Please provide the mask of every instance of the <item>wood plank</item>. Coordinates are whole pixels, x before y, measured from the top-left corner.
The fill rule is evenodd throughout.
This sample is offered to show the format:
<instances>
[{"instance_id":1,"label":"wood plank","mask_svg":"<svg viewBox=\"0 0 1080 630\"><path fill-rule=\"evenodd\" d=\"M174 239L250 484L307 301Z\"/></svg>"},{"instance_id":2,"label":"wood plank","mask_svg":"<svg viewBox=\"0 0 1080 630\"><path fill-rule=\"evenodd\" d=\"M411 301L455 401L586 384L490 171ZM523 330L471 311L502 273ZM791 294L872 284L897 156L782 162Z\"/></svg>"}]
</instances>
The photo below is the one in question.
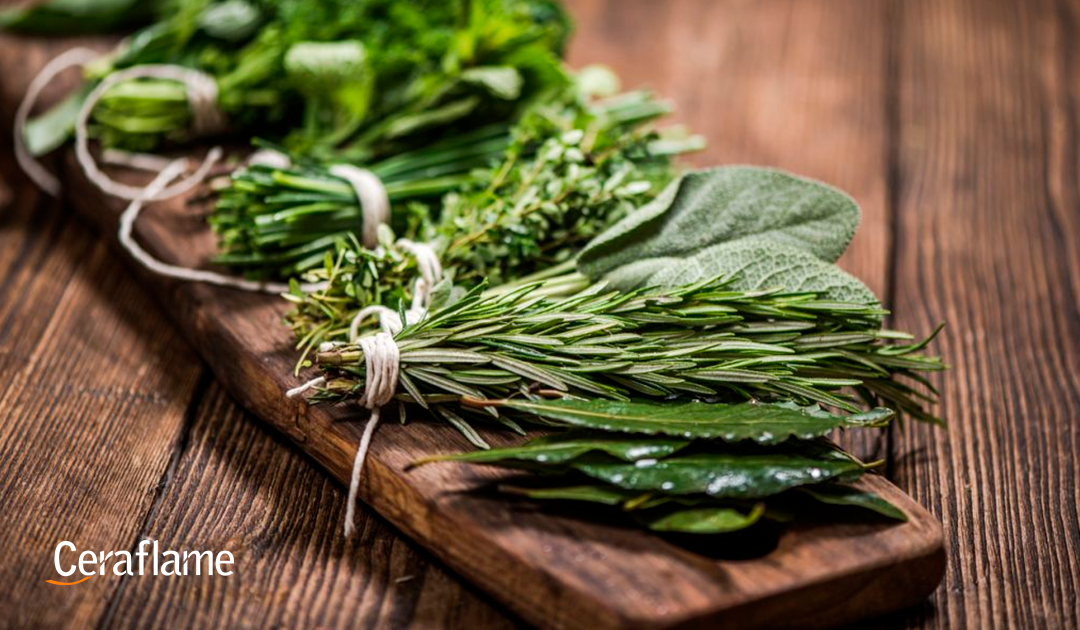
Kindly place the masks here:
<instances>
[{"instance_id":1,"label":"wood plank","mask_svg":"<svg viewBox=\"0 0 1080 630\"><path fill-rule=\"evenodd\" d=\"M339 535L343 500L338 484L304 457L224 399L216 386L207 400L192 399L200 413L183 425L169 424L168 441L155 445L168 453L188 445L182 461L178 451L167 461L180 468L175 476L157 469L163 487L137 490L132 496L141 499L117 510L101 528L112 528L117 517L140 523L136 533L121 529L108 541L91 541L96 548L128 548L140 535L180 544L205 534L198 548L229 549L255 523L281 529L272 539L276 552L237 553L237 571L243 575L243 589L225 589L223 598L202 598L205 582L139 581L119 585L111 579L101 581L101 588L59 601L56 586L41 587L40 581L56 577L48 553L45 577L36 576L31 596L11 608L25 610L17 620L38 627L64 625L74 611L88 625L166 623L176 615L186 615L191 628L216 625L229 618L229 626L265 627L275 615L295 625L305 616L352 625L352 620L369 617L376 626L388 620L396 626L505 627L514 623L463 582L442 568L363 505L357 511L365 536L345 549ZM9 151L0 152L0 171L10 182L0 179L0 363L0 395L15 383L15 375L25 370L52 318L39 315L71 307L59 304L81 261L101 245L79 217L39 191L21 175ZM71 40L37 40L28 48L24 38L0 35L0 118L6 121L0 135L8 147L6 129L29 78L25 69L37 67L72 44ZM196 519L191 529L166 538L157 531L186 508L203 517L214 513L205 489L214 488L249 506L257 500L266 510L216 525ZM305 577L313 587L304 593L319 595L319 606L282 597L282 575ZM62 531L68 522L50 514L41 518L39 537L53 544L73 535ZM235 434L222 451L239 455L225 463L217 460L220 453L207 450L217 435L203 435L212 427ZM74 85L75 71L58 79L42 101L55 100ZM129 272L111 258L112 272L131 290L138 290ZM85 387L81 372L59 379L61 387ZM107 336L106 323L81 332L92 341ZM14 478L15 469L0 468L0 494ZM130 366L133 371L161 370L151 359L139 365L137 357ZM0 552L22 559L9 545L19 544L18 538L0 542ZM47 450L41 439L22 444L26 450ZM110 474L112 461L97 462L102 474ZM30 494L12 502L13 510L34 497ZM304 514L326 512L326 518L311 521ZM58 455L55 467L65 469L70 463ZM147 611L168 611L168 618L154 617ZM105 49L107 42L95 39L85 42ZM271 511L287 516L285 524L269 515ZM9 406L0 405L0 418L7 418ZM163 325L159 314L150 325ZM307 507L289 507L294 500Z\"/></svg>"},{"instance_id":2,"label":"wood plank","mask_svg":"<svg viewBox=\"0 0 1080 630\"><path fill-rule=\"evenodd\" d=\"M593 0L572 2L579 25L569 54L573 64L603 63L615 69L629 87L648 86L672 101L677 109L673 118L706 137L708 148L688 161L699 166L722 164L754 164L782 168L835 185L851 195L863 209L862 225L840 265L866 282L881 297L887 300L891 242L888 182L891 137L888 98L888 0L831 0L827 2L675 0L659 3L648 0ZM884 435L853 432L838 437L841 443L863 459L874 460L888 455Z\"/></svg>"},{"instance_id":3,"label":"wood plank","mask_svg":"<svg viewBox=\"0 0 1080 630\"><path fill-rule=\"evenodd\" d=\"M345 500L341 486L279 435L270 431L237 407L218 385L213 385L199 406L171 481L143 535L172 550L230 550L236 559L235 575L177 580L127 578L100 627L201 627L260 628L272 627L365 628L509 628L515 625L478 593L447 572L368 509L358 510L358 537L347 541L339 534Z\"/></svg>"},{"instance_id":4,"label":"wood plank","mask_svg":"<svg viewBox=\"0 0 1080 630\"><path fill-rule=\"evenodd\" d=\"M22 194L23 188L12 187L12 204L5 209L0 244L0 380L0 545L5 560L0 567L2 623L18 627L54 627L96 624L119 580L105 576L74 587L50 586L44 580L58 578L52 562L58 542L69 539L84 549L125 549L140 530L175 447L200 366L191 350L168 325L148 295L123 277L128 274L106 245L64 217L57 204L41 204L35 194ZM6 174L11 163L6 156L0 162Z\"/></svg>"},{"instance_id":5,"label":"wood plank","mask_svg":"<svg viewBox=\"0 0 1080 630\"><path fill-rule=\"evenodd\" d=\"M937 382L945 389L941 410L949 425L947 437L923 427L905 426L897 453L896 476L900 483L944 521L952 563L934 606L910 619L912 624L927 627L1077 627L1080 623L1078 548L1080 544L1080 354L1080 263L1080 200L1077 191L1078 8L1076 2L998 2L917 0L899 3L900 148L896 322L901 327L921 329L947 319L949 325L938 347L955 367Z\"/></svg>"}]
</instances>

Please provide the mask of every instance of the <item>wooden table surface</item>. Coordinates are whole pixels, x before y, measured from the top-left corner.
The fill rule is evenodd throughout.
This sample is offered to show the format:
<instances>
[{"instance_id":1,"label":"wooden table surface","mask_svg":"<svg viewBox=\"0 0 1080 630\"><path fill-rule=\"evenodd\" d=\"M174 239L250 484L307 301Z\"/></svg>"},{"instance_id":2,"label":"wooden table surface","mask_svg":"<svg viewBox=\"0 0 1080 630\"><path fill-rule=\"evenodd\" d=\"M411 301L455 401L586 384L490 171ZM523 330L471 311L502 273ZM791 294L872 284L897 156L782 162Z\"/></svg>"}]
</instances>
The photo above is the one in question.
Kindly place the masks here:
<instances>
[{"instance_id":1,"label":"wooden table surface","mask_svg":"<svg viewBox=\"0 0 1080 630\"><path fill-rule=\"evenodd\" d=\"M693 164L748 163L778 166L833 183L853 194L864 210L863 226L842 266L864 278L894 310L892 325L920 333L949 322L936 347L954 367L939 379L946 430L907 423L882 440L849 445L861 454L887 457L887 474L944 522L950 558L944 583L926 603L873 625L894 628L1073 627L1080 625L1080 488L1080 14L1080 2L1073 0L575 0L570 3L579 25L570 56L575 65L602 61L619 71L628 86L649 85L678 104L677 118L708 138L709 148ZM236 407L101 237L27 184L6 152L0 157L0 626L508 627L520 624L361 505L359 538L347 542L340 537L344 490L296 448ZM63 539L95 550L129 548L145 537L169 547L236 550L242 580L94 579L79 588L52 587L54 548ZM0 76L0 110L9 121L16 95Z\"/></svg>"}]
</instances>

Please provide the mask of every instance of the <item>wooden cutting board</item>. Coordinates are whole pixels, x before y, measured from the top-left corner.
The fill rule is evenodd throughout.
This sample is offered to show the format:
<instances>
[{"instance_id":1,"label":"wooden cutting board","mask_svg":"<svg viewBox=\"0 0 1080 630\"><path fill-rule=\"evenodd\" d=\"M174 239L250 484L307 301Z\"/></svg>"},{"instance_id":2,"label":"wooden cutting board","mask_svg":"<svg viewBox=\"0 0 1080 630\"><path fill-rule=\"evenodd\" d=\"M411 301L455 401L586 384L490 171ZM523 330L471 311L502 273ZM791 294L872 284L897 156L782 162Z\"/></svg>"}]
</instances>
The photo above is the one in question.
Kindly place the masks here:
<instances>
[{"instance_id":1,"label":"wooden cutting board","mask_svg":"<svg viewBox=\"0 0 1080 630\"><path fill-rule=\"evenodd\" d=\"M860 522L795 525L780 533L774 549L751 559L724 560L680 546L644 531L548 511L472 490L512 473L450 464L404 470L417 458L471 448L453 429L445 424L418 420L404 425L388 422L379 427L368 458L360 492L361 499L433 553L531 623L550 628L660 628L718 624L729 628L827 627L895 610L918 602L933 590L943 575L945 560L941 527L932 516L884 478L870 474L860 483L900 506L911 518L906 524ZM288 436L345 484L363 427L364 411L349 407L313 406L285 398L283 391L307 379L292 374L296 356L289 332L280 324L287 305L277 297L172 281L138 268L138 274L239 403ZM149 206L140 218L135 233L147 249L166 262L201 267L214 251L214 238L202 221L208 206L188 196ZM69 154L63 165L66 193L73 206L105 234L113 234L124 203L104 195L88 182ZM490 430L484 436L496 447L514 442L508 434ZM145 174L111 172L124 181L146 181Z\"/></svg>"},{"instance_id":2,"label":"wooden cutting board","mask_svg":"<svg viewBox=\"0 0 1080 630\"><path fill-rule=\"evenodd\" d=\"M738 540L737 549L689 549L645 531L555 512L471 491L511 473L449 464L404 471L407 464L419 458L471 447L446 424L415 421L404 426L388 422L379 427L367 463L359 496L387 519L526 620L546 628L661 628L699 626L735 628L825 628L889 612L918 602L934 589L943 575L945 560L941 527L932 516L884 478L871 474L859 483L899 505L911 517L908 523L863 522L799 524L783 529L774 540ZM283 392L304 380L291 375L296 357L288 331L280 324L286 305L277 297L172 281L150 274L133 263L134 269L238 402L286 435L345 484L363 425L363 412L342 407L312 406L285 398ZM159 258L182 266L202 266L214 250L214 239L202 220L207 206L188 197L149 206L135 229L140 242ZM66 198L105 236L111 239L125 203L105 196L87 182L69 154L61 164ZM484 435L495 447L513 441L505 433L489 432ZM145 183L145 174L111 172L122 180ZM745 546L761 553L751 558L716 559L746 552Z\"/></svg>"}]
</instances>

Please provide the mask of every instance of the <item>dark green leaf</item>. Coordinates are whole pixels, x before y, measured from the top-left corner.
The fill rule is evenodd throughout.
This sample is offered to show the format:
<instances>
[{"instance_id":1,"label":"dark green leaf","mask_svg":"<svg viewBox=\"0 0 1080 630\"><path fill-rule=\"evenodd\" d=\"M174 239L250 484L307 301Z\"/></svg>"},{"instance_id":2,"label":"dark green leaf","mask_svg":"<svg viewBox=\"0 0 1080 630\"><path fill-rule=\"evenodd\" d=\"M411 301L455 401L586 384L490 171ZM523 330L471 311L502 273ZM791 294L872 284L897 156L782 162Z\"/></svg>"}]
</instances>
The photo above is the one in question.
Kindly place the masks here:
<instances>
[{"instance_id":1,"label":"dark green leaf","mask_svg":"<svg viewBox=\"0 0 1080 630\"><path fill-rule=\"evenodd\" d=\"M510 400L505 406L535 414L550 422L597 430L674 436L686 438L718 438L728 441L753 440L762 444L776 444L793 437L807 439L822 436L837 428L885 426L893 414L890 410L881 408L854 415L832 414L815 405L804 407L791 403L761 403L715 404L699 402L670 403L623 402L598 399L586 400L558 399L543 401Z\"/></svg>"},{"instance_id":2,"label":"dark green leaf","mask_svg":"<svg viewBox=\"0 0 1080 630\"><path fill-rule=\"evenodd\" d=\"M508 486L500 486L501 491L538 500L578 501L608 505L623 505L626 501L636 498L642 494L620 489L612 485L588 485L559 486L539 488Z\"/></svg>"},{"instance_id":3,"label":"dark green leaf","mask_svg":"<svg viewBox=\"0 0 1080 630\"><path fill-rule=\"evenodd\" d=\"M800 488L799 491L822 503L833 505L849 506L861 508L872 511L889 518L906 522L909 517L898 507L872 492L845 485L833 484L819 484L819 485Z\"/></svg>"},{"instance_id":4,"label":"dark green leaf","mask_svg":"<svg viewBox=\"0 0 1080 630\"><path fill-rule=\"evenodd\" d=\"M522 446L441 456L423 461L452 461L499 464L512 461L537 462L551 465L565 463L592 452L599 452L627 461L666 457L677 452L689 444L688 440L664 438L633 438L621 436L593 436L571 433L564 433L535 439Z\"/></svg>"},{"instance_id":5,"label":"dark green leaf","mask_svg":"<svg viewBox=\"0 0 1080 630\"><path fill-rule=\"evenodd\" d=\"M824 482L833 479L849 481L860 477L866 466L839 451L815 444L769 449L737 449L726 451L677 455L663 459L644 459L629 463L602 456L587 455L570 462L571 467L593 478L630 490L663 492L671 494L705 494L719 498L763 498L796 487Z\"/></svg>"},{"instance_id":6,"label":"dark green leaf","mask_svg":"<svg viewBox=\"0 0 1080 630\"><path fill-rule=\"evenodd\" d=\"M673 509L661 508L633 513L635 520L652 530L657 531L704 534L722 534L745 529L758 521L765 513L765 505L759 502L747 513L734 508L718 506L681 507Z\"/></svg>"}]
</instances>

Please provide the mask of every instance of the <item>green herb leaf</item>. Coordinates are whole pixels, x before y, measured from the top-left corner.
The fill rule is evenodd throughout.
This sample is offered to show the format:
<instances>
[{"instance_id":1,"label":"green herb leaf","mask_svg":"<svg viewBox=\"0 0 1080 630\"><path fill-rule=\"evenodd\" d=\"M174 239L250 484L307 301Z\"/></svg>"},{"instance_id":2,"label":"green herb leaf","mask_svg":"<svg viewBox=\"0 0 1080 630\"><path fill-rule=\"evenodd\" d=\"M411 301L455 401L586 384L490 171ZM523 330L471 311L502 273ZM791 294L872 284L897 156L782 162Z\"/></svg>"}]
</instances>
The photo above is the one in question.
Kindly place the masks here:
<instances>
[{"instance_id":1,"label":"green herb leaf","mask_svg":"<svg viewBox=\"0 0 1080 630\"><path fill-rule=\"evenodd\" d=\"M622 505L627 501L640 497L641 493L632 492L608 485L589 485L557 486L539 488L510 486L500 486L500 491L537 500L576 501L616 506Z\"/></svg>"},{"instance_id":2,"label":"green herb leaf","mask_svg":"<svg viewBox=\"0 0 1080 630\"><path fill-rule=\"evenodd\" d=\"M505 406L537 415L553 423L606 431L674 436L686 438L718 438L727 441L753 440L761 444L776 444L793 437L807 439L822 436L837 428L885 427L893 414L891 410L880 408L854 415L841 415L829 413L816 405L800 406L794 403L762 403L748 402L733 404L706 403L702 402L670 403L626 402L596 399L589 400L557 399L542 401L509 400Z\"/></svg>"},{"instance_id":3,"label":"green herb leaf","mask_svg":"<svg viewBox=\"0 0 1080 630\"><path fill-rule=\"evenodd\" d=\"M873 492L856 488L851 486L835 484L819 484L819 485L800 488L799 491L822 503L833 505L848 506L856 507L872 511L889 518L906 522L909 518L901 509Z\"/></svg>"},{"instance_id":4,"label":"green herb leaf","mask_svg":"<svg viewBox=\"0 0 1080 630\"><path fill-rule=\"evenodd\" d=\"M35 156L40 156L50 152L64 144L74 131L75 122L78 112L90 90L92 86L86 85L74 92L44 113L28 121L25 130L25 140L28 151Z\"/></svg>"},{"instance_id":5,"label":"green herb leaf","mask_svg":"<svg viewBox=\"0 0 1080 630\"><path fill-rule=\"evenodd\" d=\"M507 100L517 99L520 95L525 81L518 70L509 66L486 66L468 69L462 72L460 79L469 84L481 86L494 96Z\"/></svg>"},{"instance_id":6,"label":"green herb leaf","mask_svg":"<svg viewBox=\"0 0 1080 630\"><path fill-rule=\"evenodd\" d=\"M859 221L859 208L847 195L827 185L770 169L739 166L718 168L690 173L669 185L656 199L637 210L596 238L583 250L578 260L579 270L592 279L604 278L620 289L658 285L652 277L671 266L691 266L714 259L699 259L700 255L716 246L750 239L759 242L766 240L790 249L804 251L823 261L832 262L839 258L852 238ZM698 271L700 276L715 276L736 270L718 268ZM713 262L726 262L722 257Z\"/></svg>"},{"instance_id":7,"label":"green herb leaf","mask_svg":"<svg viewBox=\"0 0 1080 630\"><path fill-rule=\"evenodd\" d=\"M772 241L767 238L749 238L733 242L723 243L704 249L674 264L660 266L646 281L650 286L671 287L702 281L720 274L731 275L731 287L744 290L779 289L791 292L816 292L824 299L861 304L878 304L878 299L864 283L833 264L816 258L813 254ZM619 268L606 278L618 285L637 276L636 263Z\"/></svg>"},{"instance_id":8,"label":"green herb leaf","mask_svg":"<svg viewBox=\"0 0 1080 630\"><path fill-rule=\"evenodd\" d=\"M563 433L532 440L522 446L491 450L452 454L419 461L416 465L437 461L453 461L473 463L503 463L510 461L533 462L553 465L565 463L587 454L597 452L630 462L646 459L667 457L677 452L689 444L689 440L657 438L631 438L623 436L593 436L570 433Z\"/></svg>"},{"instance_id":9,"label":"green herb leaf","mask_svg":"<svg viewBox=\"0 0 1080 630\"><path fill-rule=\"evenodd\" d=\"M758 522L765 513L765 504L759 503L752 507L748 513L732 507L711 506L667 508L661 508L632 513L636 521L652 530L657 531L702 534L715 534L728 533L745 529Z\"/></svg>"},{"instance_id":10,"label":"green herb leaf","mask_svg":"<svg viewBox=\"0 0 1080 630\"><path fill-rule=\"evenodd\" d=\"M670 494L704 494L717 498L753 499L771 496L796 487L820 483L834 479L851 482L861 476L865 466L837 449L815 444L792 444L781 448L753 450L743 448L675 456L662 459L644 459L629 463L602 456L587 455L569 463L571 467L591 477L629 490L662 492Z\"/></svg>"}]
</instances>

